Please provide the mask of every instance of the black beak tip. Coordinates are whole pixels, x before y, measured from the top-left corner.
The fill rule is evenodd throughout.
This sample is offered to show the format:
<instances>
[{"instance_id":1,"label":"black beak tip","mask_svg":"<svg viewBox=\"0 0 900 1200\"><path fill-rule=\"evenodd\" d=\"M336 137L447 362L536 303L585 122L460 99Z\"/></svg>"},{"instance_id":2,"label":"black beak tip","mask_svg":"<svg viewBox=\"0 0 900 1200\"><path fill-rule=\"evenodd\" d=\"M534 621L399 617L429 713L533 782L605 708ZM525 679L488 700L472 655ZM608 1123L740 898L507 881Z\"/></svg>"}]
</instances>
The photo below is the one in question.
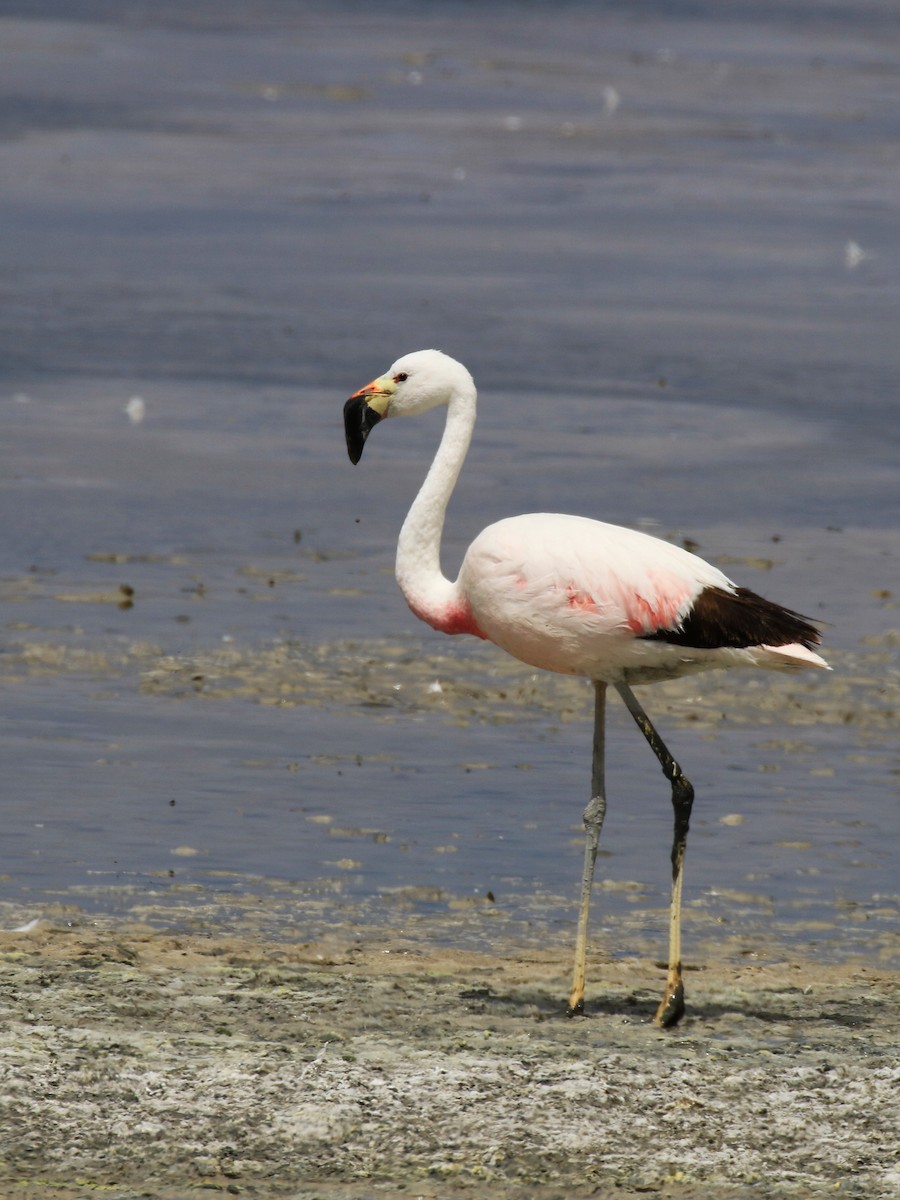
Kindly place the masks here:
<instances>
[{"instance_id":1,"label":"black beak tip","mask_svg":"<svg viewBox=\"0 0 900 1200\"><path fill-rule=\"evenodd\" d=\"M353 396L344 404L344 418L345 436L348 456L355 466L360 460L365 442L371 430L382 418L376 411L369 407L364 396Z\"/></svg>"}]
</instances>

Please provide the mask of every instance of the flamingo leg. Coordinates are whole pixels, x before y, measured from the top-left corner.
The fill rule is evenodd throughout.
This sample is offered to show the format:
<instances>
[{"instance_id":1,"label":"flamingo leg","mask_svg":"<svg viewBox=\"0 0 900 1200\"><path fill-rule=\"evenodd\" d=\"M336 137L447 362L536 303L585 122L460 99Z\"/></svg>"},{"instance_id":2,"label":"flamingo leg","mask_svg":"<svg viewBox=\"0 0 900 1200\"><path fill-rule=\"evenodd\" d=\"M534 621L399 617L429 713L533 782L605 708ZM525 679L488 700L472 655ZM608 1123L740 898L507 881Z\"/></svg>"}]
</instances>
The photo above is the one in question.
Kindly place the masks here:
<instances>
[{"instance_id":1,"label":"flamingo leg","mask_svg":"<svg viewBox=\"0 0 900 1200\"><path fill-rule=\"evenodd\" d=\"M604 779L605 753L605 705L607 684L601 681L595 681L595 705L593 741L591 798L583 814L585 833L585 847L580 909L577 933L572 986L568 1008L568 1016L581 1015L584 1009L587 934L590 899L599 841L607 804Z\"/></svg>"},{"instance_id":2,"label":"flamingo leg","mask_svg":"<svg viewBox=\"0 0 900 1200\"><path fill-rule=\"evenodd\" d=\"M689 822L695 791L666 747L643 708L627 685L620 683L615 687L657 758L664 774L671 784L674 815L674 831L671 855L672 877L669 935L669 954L667 980L663 997L654 1018L657 1024L663 1027L674 1026L685 1012L681 957L681 913L683 870Z\"/></svg>"}]
</instances>

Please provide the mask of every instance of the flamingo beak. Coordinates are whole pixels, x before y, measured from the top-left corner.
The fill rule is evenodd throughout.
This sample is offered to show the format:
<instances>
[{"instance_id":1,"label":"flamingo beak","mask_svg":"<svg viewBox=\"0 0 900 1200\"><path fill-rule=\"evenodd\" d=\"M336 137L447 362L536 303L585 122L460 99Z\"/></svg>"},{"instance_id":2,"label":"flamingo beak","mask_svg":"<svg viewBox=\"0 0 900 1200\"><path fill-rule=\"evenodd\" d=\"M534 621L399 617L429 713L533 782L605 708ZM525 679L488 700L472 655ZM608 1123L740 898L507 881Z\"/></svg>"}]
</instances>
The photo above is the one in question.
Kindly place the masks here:
<instances>
[{"instance_id":1,"label":"flamingo beak","mask_svg":"<svg viewBox=\"0 0 900 1200\"><path fill-rule=\"evenodd\" d=\"M390 377L381 377L372 381L349 398L344 405L344 421L346 442L349 458L354 465L358 463L361 457L366 439L374 426L386 416L391 397L396 390L396 385Z\"/></svg>"}]
</instances>

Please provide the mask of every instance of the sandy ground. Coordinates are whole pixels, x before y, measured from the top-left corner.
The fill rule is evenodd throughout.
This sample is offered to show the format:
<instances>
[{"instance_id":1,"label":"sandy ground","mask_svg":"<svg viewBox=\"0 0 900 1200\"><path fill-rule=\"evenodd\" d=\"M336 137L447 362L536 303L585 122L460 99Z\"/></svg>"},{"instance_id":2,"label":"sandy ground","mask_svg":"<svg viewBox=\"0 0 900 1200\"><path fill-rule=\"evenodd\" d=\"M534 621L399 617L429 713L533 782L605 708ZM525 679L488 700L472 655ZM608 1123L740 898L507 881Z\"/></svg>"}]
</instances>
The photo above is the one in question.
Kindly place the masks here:
<instances>
[{"instance_id":1,"label":"sandy ground","mask_svg":"<svg viewBox=\"0 0 900 1200\"><path fill-rule=\"evenodd\" d=\"M253 1197L362 1197L380 1194L526 1196L708 1197L850 1195L872 1198L900 1195L897 977L872 963L821 966L775 950L764 962L725 945L689 973L690 1014L676 1031L663 1033L649 1023L662 974L651 958L594 962L586 1019L565 1019L566 951L500 948L495 958L409 942L381 931L348 928L317 944L273 943L198 933L180 936L139 927L68 926L62 921L2 936L2 1101L8 1137L0 1167L0 1194L62 1200L83 1196L186 1198L223 1194Z\"/></svg>"}]
</instances>

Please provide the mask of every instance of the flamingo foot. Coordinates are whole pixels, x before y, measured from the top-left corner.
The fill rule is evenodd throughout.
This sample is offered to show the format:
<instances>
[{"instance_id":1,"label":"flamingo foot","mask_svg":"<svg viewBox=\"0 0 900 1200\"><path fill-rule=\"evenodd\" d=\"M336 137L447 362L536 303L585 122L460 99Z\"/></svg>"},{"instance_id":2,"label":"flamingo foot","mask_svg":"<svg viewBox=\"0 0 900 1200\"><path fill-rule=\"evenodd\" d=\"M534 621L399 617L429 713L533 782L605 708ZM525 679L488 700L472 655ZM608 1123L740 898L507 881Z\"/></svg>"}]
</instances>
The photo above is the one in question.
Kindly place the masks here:
<instances>
[{"instance_id":1,"label":"flamingo foot","mask_svg":"<svg viewBox=\"0 0 900 1200\"><path fill-rule=\"evenodd\" d=\"M658 1008L654 1018L655 1023L663 1028L675 1027L685 1013L684 990L682 981L679 977L674 984L668 983L663 999Z\"/></svg>"}]
</instances>

